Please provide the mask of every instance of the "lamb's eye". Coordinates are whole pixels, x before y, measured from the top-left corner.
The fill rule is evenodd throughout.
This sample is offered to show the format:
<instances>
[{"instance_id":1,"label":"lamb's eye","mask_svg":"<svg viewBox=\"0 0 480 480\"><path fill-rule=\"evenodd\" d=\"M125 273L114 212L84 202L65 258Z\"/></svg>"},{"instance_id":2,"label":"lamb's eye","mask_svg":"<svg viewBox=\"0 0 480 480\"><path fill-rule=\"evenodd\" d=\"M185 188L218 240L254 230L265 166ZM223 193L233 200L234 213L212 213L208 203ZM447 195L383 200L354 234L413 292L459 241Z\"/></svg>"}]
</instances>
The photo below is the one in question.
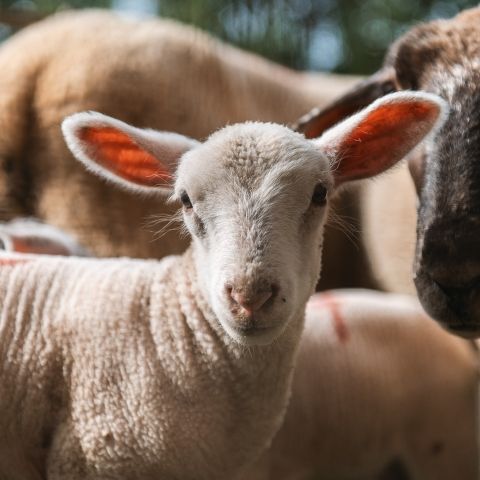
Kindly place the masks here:
<instances>
[{"instance_id":1,"label":"lamb's eye","mask_svg":"<svg viewBox=\"0 0 480 480\"><path fill-rule=\"evenodd\" d=\"M315 187L312 197L312 203L319 206L323 206L326 204L327 198L327 192L328 194L327 188L323 185L318 183Z\"/></svg>"},{"instance_id":2,"label":"lamb's eye","mask_svg":"<svg viewBox=\"0 0 480 480\"><path fill-rule=\"evenodd\" d=\"M193 206L190 199L188 195L185 191L182 191L180 195L180 199L185 209L192 209L193 207Z\"/></svg>"}]
</instances>

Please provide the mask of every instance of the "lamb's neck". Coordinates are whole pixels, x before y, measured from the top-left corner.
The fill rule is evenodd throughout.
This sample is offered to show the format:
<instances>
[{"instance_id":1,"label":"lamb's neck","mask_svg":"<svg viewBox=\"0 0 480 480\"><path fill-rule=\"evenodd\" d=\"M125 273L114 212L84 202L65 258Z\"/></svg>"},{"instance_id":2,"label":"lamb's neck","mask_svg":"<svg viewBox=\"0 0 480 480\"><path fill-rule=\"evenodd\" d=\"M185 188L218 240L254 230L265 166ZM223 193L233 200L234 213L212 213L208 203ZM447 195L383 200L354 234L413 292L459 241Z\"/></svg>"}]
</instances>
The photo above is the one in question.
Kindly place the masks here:
<instances>
[{"instance_id":1,"label":"lamb's neck","mask_svg":"<svg viewBox=\"0 0 480 480\"><path fill-rule=\"evenodd\" d=\"M210 306L204 290L199 283L194 247L192 245L183 255L162 261L163 266L152 286L151 303L161 314L152 313L152 318L165 316L169 321L173 316L175 321L167 326L173 330L179 328L183 329L182 335L189 339L198 354L206 354L210 355L219 348L223 355L227 354L233 359L253 358L251 355L272 357L277 350L282 358L286 355L285 349L289 350L293 348L299 338L288 330L276 341L270 346L247 347L236 342L227 334ZM301 319L291 323L302 323ZM171 331L172 336L179 332ZM303 311L298 315L303 318Z\"/></svg>"},{"instance_id":2,"label":"lamb's neck","mask_svg":"<svg viewBox=\"0 0 480 480\"><path fill-rule=\"evenodd\" d=\"M220 478L232 478L232 472L253 460L262 453L280 427L288 402L296 352L303 325L303 312L299 312L299 317L290 322L285 332L272 345L245 347L231 340L224 331L198 286L197 274L192 257L192 250L188 250L182 257L177 257L164 273L163 278L169 285L168 289L164 288L160 278L152 284L150 308L153 323L151 329L160 364L169 379L169 388L175 389L175 398L180 412L183 408L200 423L205 423L208 414L208 431L205 435L217 454L214 458L203 459L212 469L217 459L223 459L220 468L225 469ZM166 312L165 317L155 314L157 310ZM185 438L185 446L191 445L191 439ZM183 398L187 404L182 406Z\"/></svg>"}]
</instances>

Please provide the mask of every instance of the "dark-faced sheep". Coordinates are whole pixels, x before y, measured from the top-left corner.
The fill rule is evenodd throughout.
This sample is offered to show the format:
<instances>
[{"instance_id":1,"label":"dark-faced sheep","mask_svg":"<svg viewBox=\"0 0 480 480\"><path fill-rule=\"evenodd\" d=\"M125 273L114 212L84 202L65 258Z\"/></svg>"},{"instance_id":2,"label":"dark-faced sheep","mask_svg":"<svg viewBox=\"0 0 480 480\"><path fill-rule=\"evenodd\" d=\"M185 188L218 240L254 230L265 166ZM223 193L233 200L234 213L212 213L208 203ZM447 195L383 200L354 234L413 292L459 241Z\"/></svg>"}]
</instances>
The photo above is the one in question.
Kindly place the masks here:
<instances>
[{"instance_id":1,"label":"dark-faced sheep","mask_svg":"<svg viewBox=\"0 0 480 480\"><path fill-rule=\"evenodd\" d=\"M370 234L370 246L374 251L384 278L388 278L388 287L395 288L399 274L404 278L409 265L414 264L414 279L419 298L429 314L453 332L466 336L480 336L480 250L479 246L480 166L480 6L463 12L450 20L439 20L417 26L403 36L389 49L383 69L320 112L315 112L300 122L300 129L309 137L314 137L342 118L386 93L396 90L419 90L438 94L450 104L451 112L444 126L419 149L409 156L408 164L418 195L418 210L416 249L413 225L415 221L413 189L403 189L405 176L399 172L399 181L390 178L388 187L378 189L369 203L373 210L383 210L382 223L377 223L378 215L372 220L373 228ZM397 229L397 225L407 221L411 225L408 237L404 236L405 228ZM382 232L391 231L388 244ZM398 217L400 211L406 216L404 221ZM401 288L408 287L408 281L403 280Z\"/></svg>"}]
</instances>

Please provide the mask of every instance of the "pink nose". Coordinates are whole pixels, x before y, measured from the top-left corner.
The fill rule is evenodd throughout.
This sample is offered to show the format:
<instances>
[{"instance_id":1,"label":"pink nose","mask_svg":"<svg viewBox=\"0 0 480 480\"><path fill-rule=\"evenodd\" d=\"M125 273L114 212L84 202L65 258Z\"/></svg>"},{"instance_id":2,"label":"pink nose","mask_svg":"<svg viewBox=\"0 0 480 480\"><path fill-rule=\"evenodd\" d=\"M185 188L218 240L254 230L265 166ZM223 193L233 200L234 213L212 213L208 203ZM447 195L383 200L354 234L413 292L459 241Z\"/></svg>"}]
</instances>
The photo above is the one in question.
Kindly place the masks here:
<instances>
[{"instance_id":1,"label":"pink nose","mask_svg":"<svg viewBox=\"0 0 480 480\"><path fill-rule=\"evenodd\" d=\"M265 289L255 292L247 293L243 290L238 290L228 284L226 288L231 298L233 306L240 306L244 314L251 315L255 312L260 310L274 295L276 288L272 285Z\"/></svg>"}]
</instances>

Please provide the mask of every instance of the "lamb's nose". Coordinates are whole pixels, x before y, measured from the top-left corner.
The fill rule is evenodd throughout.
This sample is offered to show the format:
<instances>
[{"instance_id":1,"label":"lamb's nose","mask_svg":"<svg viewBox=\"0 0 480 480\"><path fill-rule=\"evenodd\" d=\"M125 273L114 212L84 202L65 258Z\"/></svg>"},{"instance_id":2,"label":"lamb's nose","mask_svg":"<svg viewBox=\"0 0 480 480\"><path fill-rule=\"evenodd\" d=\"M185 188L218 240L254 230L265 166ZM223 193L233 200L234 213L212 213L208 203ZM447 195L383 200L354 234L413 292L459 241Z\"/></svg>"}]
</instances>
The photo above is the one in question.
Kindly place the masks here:
<instances>
[{"instance_id":1,"label":"lamb's nose","mask_svg":"<svg viewBox=\"0 0 480 480\"><path fill-rule=\"evenodd\" d=\"M226 287L227 291L230 296L232 303L234 307L241 307L241 308L245 314L250 315L262 309L273 296L274 298L277 288L272 284L265 288L247 294L244 289L237 289L233 286L227 284Z\"/></svg>"}]
</instances>

